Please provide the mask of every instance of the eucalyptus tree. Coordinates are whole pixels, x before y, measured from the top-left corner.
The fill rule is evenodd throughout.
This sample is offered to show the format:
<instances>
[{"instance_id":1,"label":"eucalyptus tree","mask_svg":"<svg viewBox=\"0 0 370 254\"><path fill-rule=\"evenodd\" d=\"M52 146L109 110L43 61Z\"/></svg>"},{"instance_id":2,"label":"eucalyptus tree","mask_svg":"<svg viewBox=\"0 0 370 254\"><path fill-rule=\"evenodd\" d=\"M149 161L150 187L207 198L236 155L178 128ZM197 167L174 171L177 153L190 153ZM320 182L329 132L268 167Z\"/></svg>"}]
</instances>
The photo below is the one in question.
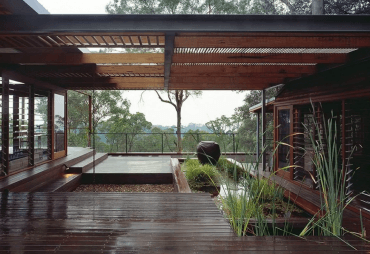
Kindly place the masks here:
<instances>
[{"instance_id":1,"label":"eucalyptus tree","mask_svg":"<svg viewBox=\"0 0 370 254\"><path fill-rule=\"evenodd\" d=\"M278 14L278 5L274 4L276 0L205 0L151 0L112 0L106 7L107 13L114 14ZM183 104L191 95L200 96L201 92L199 91L176 90L174 91L166 91L166 98L156 91L159 98L162 102L172 105L176 109L177 115L177 140L178 152L182 152L181 125L181 112Z\"/></svg>"},{"instance_id":2,"label":"eucalyptus tree","mask_svg":"<svg viewBox=\"0 0 370 254\"><path fill-rule=\"evenodd\" d=\"M167 96L166 100L157 90L156 92L158 96L158 97L162 102L167 103L171 105L175 108L177 115L177 142L178 152L182 152L182 147L181 126L181 115L183 104L190 96L201 96L201 91L176 90L175 90L169 90L165 92Z\"/></svg>"},{"instance_id":3,"label":"eucalyptus tree","mask_svg":"<svg viewBox=\"0 0 370 254\"><path fill-rule=\"evenodd\" d=\"M370 0L355 0L357 1L349 0L322 0L319 2L323 1L324 9L323 14L331 14L329 15L338 14L370 14ZM284 4L288 10L287 14L312 14L312 4L318 2L318 0L279 0Z\"/></svg>"},{"instance_id":4,"label":"eucalyptus tree","mask_svg":"<svg viewBox=\"0 0 370 254\"><path fill-rule=\"evenodd\" d=\"M68 110L67 127L69 131L68 141L75 146L87 146L87 138L89 131L89 95L92 96L92 105L93 127L99 128L104 121L111 118L119 119L120 118L126 118L129 113L130 102L122 97L122 92L118 91L100 90L102 91L84 91L84 94L73 91L68 91ZM71 130L76 130L72 132Z\"/></svg>"}]
</instances>

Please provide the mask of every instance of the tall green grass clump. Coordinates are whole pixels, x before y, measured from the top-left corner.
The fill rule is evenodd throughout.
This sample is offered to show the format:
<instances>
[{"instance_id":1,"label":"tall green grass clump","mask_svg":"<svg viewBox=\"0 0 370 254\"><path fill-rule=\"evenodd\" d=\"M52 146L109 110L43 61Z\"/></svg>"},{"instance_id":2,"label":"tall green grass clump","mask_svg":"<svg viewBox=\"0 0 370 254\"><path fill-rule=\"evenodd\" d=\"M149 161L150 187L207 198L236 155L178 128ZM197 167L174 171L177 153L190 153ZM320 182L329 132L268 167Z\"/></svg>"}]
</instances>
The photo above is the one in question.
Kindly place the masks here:
<instances>
[{"instance_id":1,"label":"tall green grass clump","mask_svg":"<svg viewBox=\"0 0 370 254\"><path fill-rule=\"evenodd\" d=\"M255 179L251 184L250 189L251 193L256 197L254 198L258 198L262 201L272 201L277 199L282 200L283 198L283 192L282 188L265 178L260 178L262 179Z\"/></svg>"},{"instance_id":2,"label":"tall green grass clump","mask_svg":"<svg viewBox=\"0 0 370 254\"><path fill-rule=\"evenodd\" d=\"M276 172L272 172L268 178L264 178L258 174L258 170L261 160L261 155L257 160L251 163L243 164L243 170L242 177L236 185L232 182L226 181L221 185L225 194L221 199L225 214L229 220L231 225L238 236L251 235L259 236L274 235L284 235L289 234L293 230L288 222L289 217L282 217L281 211L285 214L290 214L296 209L290 201L285 202L282 187L278 186L272 179ZM275 222L277 218L281 218L286 221L284 228L278 228ZM273 153L278 149L276 148Z\"/></svg>"},{"instance_id":3,"label":"tall green grass clump","mask_svg":"<svg viewBox=\"0 0 370 254\"><path fill-rule=\"evenodd\" d=\"M321 200L321 208L316 217L320 217L316 222L313 218L311 221L301 233L301 236L309 234L315 229L321 232L320 234L324 236L340 236L344 234L342 225L344 209L352 199L348 200L346 198L346 165L341 165L341 147L336 122L330 117L327 121L323 116L321 125L312 115L315 128L315 132L320 134L315 136L304 126L307 130L314 151L312 161L316 169L317 181L313 175L313 179L319 187Z\"/></svg>"},{"instance_id":4,"label":"tall green grass clump","mask_svg":"<svg viewBox=\"0 0 370 254\"><path fill-rule=\"evenodd\" d=\"M220 157L216 165L216 167L222 171L226 172L228 177L233 179L236 181L240 179L243 175L244 169L236 164L229 161L224 157Z\"/></svg>"},{"instance_id":5,"label":"tall green grass clump","mask_svg":"<svg viewBox=\"0 0 370 254\"><path fill-rule=\"evenodd\" d=\"M215 166L214 166L207 164L204 165L200 164L198 160L194 159L190 159L185 161L185 175L189 184L190 188L194 189L198 189L202 187L213 187L217 185L218 184L218 180L219 174Z\"/></svg>"}]
</instances>

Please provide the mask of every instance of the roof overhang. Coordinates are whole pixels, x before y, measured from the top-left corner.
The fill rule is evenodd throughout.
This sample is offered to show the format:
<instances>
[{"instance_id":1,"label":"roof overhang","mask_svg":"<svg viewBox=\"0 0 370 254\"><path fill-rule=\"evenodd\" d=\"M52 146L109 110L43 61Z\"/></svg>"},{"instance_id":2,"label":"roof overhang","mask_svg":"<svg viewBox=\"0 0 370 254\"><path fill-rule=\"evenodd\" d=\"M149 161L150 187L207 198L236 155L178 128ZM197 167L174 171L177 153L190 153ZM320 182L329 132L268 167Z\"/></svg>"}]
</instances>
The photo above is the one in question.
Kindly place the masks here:
<instances>
[{"instance_id":1,"label":"roof overhang","mask_svg":"<svg viewBox=\"0 0 370 254\"><path fill-rule=\"evenodd\" d=\"M268 15L0 15L0 51L13 49L22 53L0 53L0 64L3 69L10 70L69 89L175 89L198 90L259 90L315 74L324 66L340 66L354 60L353 56L360 48L370 48L370 15L364 15L316 15L282 16ZM142 48L152 53L90 54L73 51L79 48Z\"/></svg>"}]
</instances>

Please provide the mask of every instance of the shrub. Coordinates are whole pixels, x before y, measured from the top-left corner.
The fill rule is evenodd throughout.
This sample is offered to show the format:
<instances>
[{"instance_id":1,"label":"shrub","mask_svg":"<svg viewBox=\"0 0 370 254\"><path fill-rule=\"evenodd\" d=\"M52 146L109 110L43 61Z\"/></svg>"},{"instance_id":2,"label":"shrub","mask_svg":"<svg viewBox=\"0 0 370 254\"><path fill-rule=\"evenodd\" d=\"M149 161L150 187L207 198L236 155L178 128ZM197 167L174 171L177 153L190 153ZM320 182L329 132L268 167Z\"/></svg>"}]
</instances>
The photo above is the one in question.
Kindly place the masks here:
<instances>
[{"instance_id":1,"label":"shrub","mask_svg":"<svg viewBox=\"0 0 370 254\"><path fill-rule=\"evenodd\" d=\"M283 192L282 188L273 183L270 183L268 179L262 178L260 179L256 179L251 182L250 191L253 195L255 198L259 198L259 200L263 201L267 201L277 199L283 200Z\"/></svg>"},{"instance_id":2,"label":"shrub","mask_svg":"<svg viewBox=\"0 0 370 254\"><path fill-rule=\"evenodd\" d=\"M198 189L204 186L214 186L218 184L218 173L215 166L209 165L210 164L201 165L198 160L187 160L185 163L186 169L185 174L189 184L191 188L196 189Z\"/></svg>"},{"instance_id":3,"label":"shrub","mask_svg":"<svg viewBox=\"0 0 370 254\"><path fill-rule=\"evenodd\" d=\"M242 176L244 172L243 168L227 160L226 158L222 157L221 157L218 162L217 164L217 168L227 173L228 177L232 178L235 180L240 179Z\"/></svg>"}]
</instances>

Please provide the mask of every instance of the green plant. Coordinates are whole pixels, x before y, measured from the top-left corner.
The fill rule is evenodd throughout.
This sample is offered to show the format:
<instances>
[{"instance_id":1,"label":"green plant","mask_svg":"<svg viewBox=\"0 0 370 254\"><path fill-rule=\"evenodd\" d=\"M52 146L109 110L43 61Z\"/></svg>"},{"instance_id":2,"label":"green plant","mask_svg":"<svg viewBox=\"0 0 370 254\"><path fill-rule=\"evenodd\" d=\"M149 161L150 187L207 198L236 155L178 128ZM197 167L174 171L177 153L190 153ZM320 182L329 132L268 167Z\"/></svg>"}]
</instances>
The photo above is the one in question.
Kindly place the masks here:
<instances>
[{"instance_id":1,"label":"green plant","mask_svg":"<svg viewBox=\"0 0 370 254\"><path fill-rule=\"evenodd\" d=\"M243 165L242 177L238 183L224 179L222 187L225 195L220 197L223 205L223 209L231 225L238 236L242 236L246 234L260 236L269 235L290 234L293 230L287 220L290 216L284 216L293 212L303 212L295 207L293 203L288 200L288 202L283 201L283 189L273 182L272 178L276 172L272 172L268 178L264 178L260 175L258 170L261 160L261 155L257 160ZM278 218L285 219L285 223L283 228L277 228L275 221ZM273 154L278 150L275 147ZM282 145L286 144L277 144L277 146Z\"/></svg>"},{"instance_id":2,"label":"green plant","mask_svg":"<svg viewBox=\"0 0 370 254\"><path fill-rule=\"evenodd\" d=\"M217 169L218 169L227 173L228 177L232 178L235 180L237 180L241 178L243 174L244 170L243 168L229 161L224 157L220 157L216 165Z\"/></svg>"},{"instance_id":3,"label":"green plant","mask_svg":"<svg viewBox=\"0 0 370 254\"><path fill-rule=\"evenodd\" d=\"M261 201L269 201L277 199L282 200L283 198L283 192L282 188L265 178L261 178L259 179L253 179L255 180L251 182L250 190L256 198L259 197Z\"/></svg>"},{"instance_id":4,"label":"green plant","mask_svg":"<svg viewBox=\"0 0 370 254\"><path fill-rule=\"evenodd\" d=\"M189 184L189 186L193 189L198 189L204 186L215 186L218 184L218 180L219 174L216 169L216 167L208 164L203 165L199 163L199 161L195 159L185 160L185 175Z\"/></svg>"},{"instance_id":5,"label":"green plant","mask_svg":"<svg viewBox=\"0 0 370 254\"><path fill-rule=\"evenodd\" d=\"M317 215L321 218L318 221L312 220L301 233L301 235L310 234L315 228L319 228L323 236L341 236L344 232L342 227L343 215L344 209L351 200L347 201L345 191L346 174L345 165L340 165L340 147L337 126L333 118L329 118L326 122L325 117L322 117L321 123L313 117L315 112L312 117L316 132L321 134L315 136L310 132L308 131L314 153L313 154L312 161L315 166L317 175L317 179L316 183L320 186L321 208ZM314 176L311 177L315 180Z\"/></svg>"}]
</instances>

